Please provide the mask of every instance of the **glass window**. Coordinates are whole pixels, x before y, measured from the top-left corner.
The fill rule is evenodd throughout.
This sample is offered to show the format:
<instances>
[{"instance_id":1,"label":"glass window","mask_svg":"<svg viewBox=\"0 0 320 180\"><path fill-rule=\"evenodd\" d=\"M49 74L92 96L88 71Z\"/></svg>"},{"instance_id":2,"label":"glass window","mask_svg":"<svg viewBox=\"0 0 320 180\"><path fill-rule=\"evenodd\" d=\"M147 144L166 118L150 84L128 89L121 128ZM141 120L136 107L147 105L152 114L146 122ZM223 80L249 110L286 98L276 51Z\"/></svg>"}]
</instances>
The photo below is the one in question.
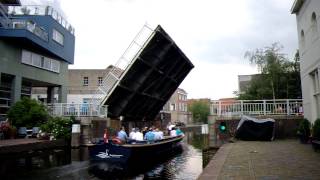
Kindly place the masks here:
<instances>
[{"instance_id":1,"label":"glass window","mask_svg":"<svg viewBox=\"0 0 320 180\"><path fill-rule=\"evenodd\" d=\"M32 61L31 52L24 50L22 50L22 62L28 64L32 64Z\"/></svg>"},{"instance_id":2,"label":"glass window","mask_svg":"<svg viewBox=\"0 0 320 180\"><path fill-rule=\"evenodd\" d=\"M32 63L34 66L41 67L41 59L40 55L32 53Z\"/></svg>"},{"instance_id":3,"label":"glass window","mask_svg":"<svg viewBox=\"0 0 320 180\"><path fill-rule=\"evenodd\" d=\"M102 77L98 77L98 86L102 86L103 80L103 78Z\"/></svg>"},{"instance_id":4,"label":"glass window","mask_svg":"<svg viewBox=\"0 0 320 180\"><path fill-rule=\"evenodd\" d=\"M54 40L60 44L63 45L64 43L64 38L63 34L58 31L55 29L53 29L53 40Z\"/></svg>"},{"instance_id":5,"label":"glass window","mask_svg":"<svg viewBox=\"0 0 320 180\"><path fill-rule=\"evenodd\" d=\"M60 70L60 62L55 60L51 60L51 67L52 71L57 72L61 71Z\"/></svg>"},{"instance_id":6,"label":"glass window","mask_svg":"<svg viewBox=\"0 0 320 180\"><path fill-rule=\"evenodd\" d=\"M83 86L88 86L88 77L84 77L83 80Z\"/></svg>"},{"instance_id":7,"label":"glass window","mask_svg":"<svg viewBox=\"0 0 320 180\"><path fill-rule=\"evenodd\" d=\"M34 53L31 52L26 50L22 50L21 61L22 63L38 67L39 68L45 69L51 71L59 73L60 67L60 62L56 60L48 58L49 57L42 56L38 54Z\"/></svg>"}]
</instances>

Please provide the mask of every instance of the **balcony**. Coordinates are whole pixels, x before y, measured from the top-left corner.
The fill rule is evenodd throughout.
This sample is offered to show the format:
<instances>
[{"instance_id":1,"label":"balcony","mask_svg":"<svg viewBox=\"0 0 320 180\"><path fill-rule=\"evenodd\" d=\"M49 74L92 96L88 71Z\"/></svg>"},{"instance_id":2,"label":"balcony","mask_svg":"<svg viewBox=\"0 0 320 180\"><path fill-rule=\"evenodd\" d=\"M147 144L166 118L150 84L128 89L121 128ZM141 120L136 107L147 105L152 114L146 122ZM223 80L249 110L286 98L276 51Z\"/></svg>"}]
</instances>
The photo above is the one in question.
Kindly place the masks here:
<instances>
[{"instance_id":1,"label":"balcony","mask_svg":"<svg viewBox=\"0 0 320 180\"><path fill-rule=\"evenodd\" d=\"M74 49L75 43L74 28L56 11L52 7L46 6L5 6L0 4L0 38L8 40L9 43L18 44L24 49L34 49L52 57L52 58L65 61L69 64L73 64L74 60ZM56 34L60 35L58 38Z\"/></svg>"},{"instance_id":2,"label":"balcony","mask_svg":"<svg viewBox=\"0 0 320 180\"><path fill-rule=\"evenodd\" d=\"M74 29L58 12L51 7L49 6L4 6L7 7L8 13L9 15L14 16L33 16L31 15L40 16L46 16L46 15L50 16L66 29L68 31L72 34L74 35L75 30Z\"/></svg>"},{"instance_id":3,"label":"balcony","mask_svg":"<svg viewBox=\"0 0 320 180\"><path fill-rule=\"evenodd\" d=\"M15 29L24 29L32 33L40 38L45 41L48 42L48 34L43 28L39 26L35 23L31 21L29 21L22 19L12 19L11 24L8 28Z\"/></svg>"}]
</instances>

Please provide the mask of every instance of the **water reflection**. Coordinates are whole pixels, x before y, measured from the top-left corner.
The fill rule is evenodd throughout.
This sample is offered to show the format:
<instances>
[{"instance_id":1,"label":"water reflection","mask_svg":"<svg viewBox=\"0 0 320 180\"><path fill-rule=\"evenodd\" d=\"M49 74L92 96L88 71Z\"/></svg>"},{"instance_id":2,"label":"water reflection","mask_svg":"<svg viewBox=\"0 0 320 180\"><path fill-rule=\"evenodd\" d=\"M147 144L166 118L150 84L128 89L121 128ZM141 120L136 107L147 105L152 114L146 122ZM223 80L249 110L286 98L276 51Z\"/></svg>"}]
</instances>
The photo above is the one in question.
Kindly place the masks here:
<instances>
[{"instance_id":1,"label":"water reflection","mask_svg":"<svg viewBox=\"0 0 320 180\"><path fill-rule=\"evenodd\" d=\"M123 167L112 164L90 162L88 155L88 149L86 148L64 150L64 149L30 153L17 156L7 157L0 157L0 175L1 179L87 179L196 179L200 174L213 155L215 151L209 148L209 136L200 134L199 132L191 131L189 132L185 132L186 135L182 144L182 149L166 156L158 158L155 162L146 163L146 161L138 162L134 167Z\"/></svg>"}]
</instances>

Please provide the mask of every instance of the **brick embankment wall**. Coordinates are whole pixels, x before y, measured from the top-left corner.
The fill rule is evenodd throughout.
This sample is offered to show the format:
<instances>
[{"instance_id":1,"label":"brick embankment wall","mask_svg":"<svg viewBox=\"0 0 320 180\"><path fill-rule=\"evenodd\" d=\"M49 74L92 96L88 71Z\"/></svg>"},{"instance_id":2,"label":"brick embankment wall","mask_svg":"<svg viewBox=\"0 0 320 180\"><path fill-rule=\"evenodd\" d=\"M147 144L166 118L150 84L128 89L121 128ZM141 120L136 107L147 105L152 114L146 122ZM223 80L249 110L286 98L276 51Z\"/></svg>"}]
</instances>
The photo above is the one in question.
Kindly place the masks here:
<instances>
[{"instance_id":1,"label":"brick embankment wall","mask_svg":"<svg viewBox=\"0 0 320 180\"><path fill-rule=\"evenodd\" d=\"M294 117L280 116L272 119L275 119L275 138L279 139L292 138L296 137L296 134L299 123L301 121L302 117ZM235 134L237 126L240 120L240 118L230 119L226 119L218 118L213 125L216 133L219 137L228 138L233 137ZM218 130L219 125L223 120L226 124L227 129L227 133L222 133ZM268 118L266 117L260 117L261 119L264 118Z\"/></svg>"}]
</instances>

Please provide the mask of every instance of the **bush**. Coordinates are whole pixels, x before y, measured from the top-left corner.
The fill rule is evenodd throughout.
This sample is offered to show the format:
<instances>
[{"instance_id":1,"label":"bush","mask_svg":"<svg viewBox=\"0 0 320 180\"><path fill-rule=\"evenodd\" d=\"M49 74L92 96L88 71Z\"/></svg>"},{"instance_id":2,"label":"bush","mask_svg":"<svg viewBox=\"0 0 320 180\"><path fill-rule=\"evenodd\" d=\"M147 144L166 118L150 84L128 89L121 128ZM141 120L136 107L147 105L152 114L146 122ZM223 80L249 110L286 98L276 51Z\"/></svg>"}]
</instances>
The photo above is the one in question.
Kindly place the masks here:
<instances>
[{"instance_id":1,"label":"bush","mask_svg":"<svg viewBox=\"0 0 320 180\"><path fill-rule=\"evenodd\" d=\"M40 127L41 131L47 133L51 134L54 138L55 139L67 138L67 139L71 137L71 128L72 120L67 118L57 117L50 117L49 120Z\"/></svg>"},{"instance_id":2,"label":"bush","mask_svg":"<svg viewBox=\"0 0 320 180\"><path fill-rule=\"evenodd\" d=\"M316 119L315 123L314 121L313 129L312 133L313 137L314 138L318 140L320 140L320 119L318 119L320 118Z\"/></svg>"},{"instance_id":3,"label":"bush","mask_svg":"<svg viewBox=\"0 0 320 180\"><path fill-rule=\"evenodd\" d=\"M300 121L297 134L303 137L309 138L310 134L310 122L306 119L302 119L304 120Z\"/></svg>"},{"instance_id":4,"label":"bush","mask_svg":"<svg viewBox=\"0 0 320 180\"><path fill-rule=\"evenodd\" d=\"M36 100L25 97L13 105L8 112L8 117L11 122L11 124L17 127L25 127L30 128L35 126L39 126L48 119L49 116L47 110L45 106L37 102Z\"/></svg>"}]
</instances>

